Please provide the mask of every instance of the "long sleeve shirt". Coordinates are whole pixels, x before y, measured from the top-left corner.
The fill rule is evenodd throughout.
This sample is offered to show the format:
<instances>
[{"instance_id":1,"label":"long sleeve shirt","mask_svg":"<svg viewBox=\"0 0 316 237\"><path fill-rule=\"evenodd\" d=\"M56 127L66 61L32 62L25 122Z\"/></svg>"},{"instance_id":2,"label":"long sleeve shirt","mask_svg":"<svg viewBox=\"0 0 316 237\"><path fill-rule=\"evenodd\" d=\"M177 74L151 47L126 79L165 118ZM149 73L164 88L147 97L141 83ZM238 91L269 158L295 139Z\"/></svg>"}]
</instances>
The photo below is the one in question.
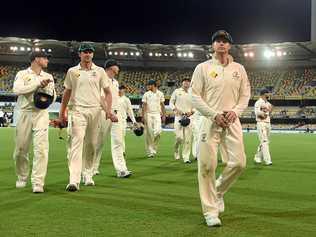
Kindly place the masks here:
<instances>
[{"instance_id":1,"label":"long sleeve shirt","mask_svg":"<svg viewBox=\"0 0 316 237\"><path fill-rule=\"evenodd\" d=\"M266 101L261 98L259 98L256 102L254 106L254 109L256 117L256 121L259 122L263 122L270 123L270 113L269 111L265 112L263 110L264 108L267 109L271 108L271 104L267 101ZM267 116L264 119L260 118L260 116Z\"/></svg>"},{"instance_id":2,"label":"long sleeve shirt","mask_svg":"<svg viewBox=\"0 0 316 237\"><path fill-rule=\"evenodd\" d=\"M213 59L207 61L200 64L196 67L191 80L191 92L193 107L203 115L214 120L217 114L223 113L225 111L234 111L239 116L247 108L250 97L250 84L245 70L243 66L231 60L226 66L221 65L213 56Z\"/></svg>"},{"instance_id":3,"label":"long sleeve shirt","mask_svg":"<svg viewBox=\"0 0 316 237\"><path fill-rule=\"evenodd\" d=\"M20 110L29 111L35 110L34 101L33 96L34 98L34 92L40 87L41 83L42 80L47 79L51 79L51 82L44 88L43 89L53 90L54 92L54 83L53 76L50 74L43 71L40 72L40 74L36 74L31 68L27 68L27 69L19 71L16 76L15 79L13 86L13 91L18 97L17 102L17 106ZM56 93L53 94L56 96Z\"/></svg>"},{"instance_id":4,"label":"long sleeve shirt","mask_svg":"<svg viewBox=\"0 0 316 237\"><path fill-rule=\"evenodd\" d=\"M169 107L173 110L177 109L180 113L175 115L177 116L181 115L181 113L188 113L193 111L192 101L189 92L187 92L182 88L178 88L173 92L169 101Z\"/></svg>"},{"instance_id":5,"label":"long sleeve shirt","mask_svg":"<svg viewBox=\"0 0 316 237\"><path fill-rule=\"evenodd\" d=\"M129 98L124 95L119 97L119 110L121 114L122 118L126 120L127 119L127 115L129 116L133 123L136 123L136 121L133 110L131 102Z\"/></svg>"}]
</instances>

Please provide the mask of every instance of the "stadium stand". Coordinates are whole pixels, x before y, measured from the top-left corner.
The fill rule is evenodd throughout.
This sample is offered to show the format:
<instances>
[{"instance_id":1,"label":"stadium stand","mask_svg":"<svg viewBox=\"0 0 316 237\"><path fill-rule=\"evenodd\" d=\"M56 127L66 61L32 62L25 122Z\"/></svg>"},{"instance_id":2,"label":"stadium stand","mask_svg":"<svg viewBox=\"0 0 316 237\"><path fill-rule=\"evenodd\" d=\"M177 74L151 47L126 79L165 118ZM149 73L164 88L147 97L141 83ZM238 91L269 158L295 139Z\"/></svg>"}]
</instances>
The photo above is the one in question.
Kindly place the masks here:
<instances>
[{"instance_id":1,"label":"stadium stand","mask_svg":"<svg viewBox=\"0 0 316 237\"><path fill-rule=\"evenodd\" d=\"M259 91L263 88L271 88L273 95L281 97L299 96L316 97L316 91L316 68L295 69L269 70L248 70L248 76L251 84L252 94L254 96L259 96ZM146 82L150 79L156 80L161 89L167 97L171 95L172 91L176 88L179 87L183 78L191 78L193 70L176 70L168 69L160 70L144 69L140 70L132 69L122 70L119 76L120 83L127 86L127 91L129 96L141 96L146 90ZM0 65L0 91L11 93L15 74L24 67L20 66L16 66ZM62 70L49 70L53 75L56 82L57 94L60 96L63 90L63 81L66 73L66 69Z\"/></svg>"},{"instance_id":2,"label":"stadium stand","mask_svg":"<svg viewBox=\"0 0 316 237\"><path fill-rule=\"evenodd\" d=\"M313 56L310 52L316 49L316 42L302 42L298 43L291 43L269 44L269 48L276 51L282 49L282 57L264 58L260 57L267 45L262 44L242 45L234 45L231 52L235 60L245 65L251 85L251 92L252 96L249 107L242 115L243 123L251 129L255 126L255 118L253 110L253 105L258 96L261 89L266 88L270 90L274 107L272 115L273 127L278 128L313 129L316 122L316 64ZM175 45L134 45L123 43L96 43L95 61L96 65L102 65L107 58L114 58L119 61L122 66L122 70L117 79L127 87L127 95L132 99L136 115L141 115L137 106L141 104L140 99L142 95L146 90L146 82L150 79L156 80L160 90L165 94L167 104L171 94L175 88L179 87L183 78L191 78L194 68L198 63L206 60L212 56L209 46ZM63 83L67 69L78 62L77 48L80 43L73 41L69 42L52 40L27 40L16 38L0 38L0 103L14 102L16 98L12 92L13 83L17 71L26 68L28 63L28 50L45 50L53 54L49 65L48 72L52 73L55 80L57 94L60 100L63 90ZM173 119L173 113L167 110L167 120L170 124ZM252 52L255 56L251 58L245 56L247 52ZM12 110L11 106L8 111Z\"/></svg>"}]
</instances>

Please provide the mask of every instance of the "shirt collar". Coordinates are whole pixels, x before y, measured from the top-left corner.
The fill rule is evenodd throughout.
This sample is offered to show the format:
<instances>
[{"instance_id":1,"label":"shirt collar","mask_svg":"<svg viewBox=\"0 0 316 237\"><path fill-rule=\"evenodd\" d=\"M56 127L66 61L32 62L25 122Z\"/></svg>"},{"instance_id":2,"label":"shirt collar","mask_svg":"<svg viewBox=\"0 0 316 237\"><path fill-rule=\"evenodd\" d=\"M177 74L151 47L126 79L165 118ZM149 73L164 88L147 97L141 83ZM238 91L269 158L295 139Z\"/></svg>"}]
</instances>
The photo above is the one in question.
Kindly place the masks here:
<instances>
[{"instance_id":1,"label":"shirt collar","mask_svg":"<svg viewBox=\"0 0 316 237\"><path fill-rule=\"evenodd\" d=\"M43 76L44 71L42 70L41 69L40 74L38 74L31 69L31 67L29 67L28 69L27 67L27 72L33 74L41 76Z\"/></svg>"},{"instance_id":2,"label":"shirt collar","mask_svg":"<svg viewBox=\"0 0 316 237\"><path fill-rule=\"evenodd\" d=\"M260 96L259 100L263 101L265 103L267 102L262 98Z\"/></svg>"},{"instance_id":3,"label":"shirt collar","mask_svg":"<svg viewBox=\"0 0 316 237\"><path fill-rule=\"evenodd\" d=\"M212 59L210 60L212 64L213 64L224 66L218 61L220 60L216 59L215 54L216 53L212 54ZM234 61L233 57L230 55L228 55L228 64L225 66L227 66Z\"/></svg>"},{"instance_id":4,"label":"shirt collar","mask_svg":"<svg viewBox=\"0 0 316 237\"><path fill-rule=\"evenodd\" d=\"M92 62L91 70L95 70L96 69L96 65L93 63ZM81 66L80 62L77 67L78 70L84 70Z\"/></svg>"},{"instance_id":5,"label":"shirt collar","mask_svg":"<svg viewBox=\"0 0 316 237\"><path fill-rule=\"evenodd\" d=\"M186 93L190 92L188 91L190 90L185 91L183 87L180 87L180 90Z\"/></svg>"}]
</instances>

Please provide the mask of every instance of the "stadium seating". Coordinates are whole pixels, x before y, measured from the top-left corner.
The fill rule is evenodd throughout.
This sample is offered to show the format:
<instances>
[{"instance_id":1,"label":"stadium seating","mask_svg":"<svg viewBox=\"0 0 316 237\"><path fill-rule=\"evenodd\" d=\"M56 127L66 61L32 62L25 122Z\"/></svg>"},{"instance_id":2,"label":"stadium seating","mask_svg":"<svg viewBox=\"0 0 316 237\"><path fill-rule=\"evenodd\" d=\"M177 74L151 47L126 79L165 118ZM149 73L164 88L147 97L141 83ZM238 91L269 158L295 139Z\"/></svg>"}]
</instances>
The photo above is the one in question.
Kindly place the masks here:
<instances>
[{"instance_id":1,"label":"stadium seating","mask_svg":"<svg viewBox=\"0 0 316 237\"><path fill-rule=\"evenodd\" d=\"M300 118L304 117L305 118L309 118L316 117L316 111L315 107L308 107L288 106L274 106L273 109L271 117L274 118L289 118L287 117L294 118ZM247 118L255 118L254 107L249 107L243 112L242 117Z\"/></svg>"},{"instance_id":2,"label":"stadium seating","mask_svg":"<svg viewBox=\"0 0 316 237\"><path fill-rule=\"evenodd\" d=\"M5 66L0 65L0 91L3 92L12 92L13 84L16 73L20 70L21 70L21 67L14 66L10 66L4 65Z\"/></svg>"},{"instance_id":3,"label":"stadium seating","mask_svg":"<svg viewBox=\"0 0 316 237\"><path fill-rule=\"evenodd\" d=\"M253 70L248 70L248 76L251 84L252 96L259 95L260 90L263 88L271 88L273 95L282 98L297 96L316 97L316 87L314 82L316 81L316 68L296 68L292 69L269 70L265 69ZM183 78L191 78L194 69L184 69L180 70L170 69L164 69L160 70L156 69L128 69L122 71L119 76L118 79L120 83L126 85L128 94L130 96L141 96L146 90L146 82L151 79L156 80L161 89L164 93L166 97L170 96L174 89L180 86ZM12 88L15 75L20 70L26 67L25 65L18 66L6 65L0 65L0 92L12 92ZM62 69L49 71L55 77L57 94L60 96L63 90L63 82L66 70Z\"/></svg>"}]
</instances>

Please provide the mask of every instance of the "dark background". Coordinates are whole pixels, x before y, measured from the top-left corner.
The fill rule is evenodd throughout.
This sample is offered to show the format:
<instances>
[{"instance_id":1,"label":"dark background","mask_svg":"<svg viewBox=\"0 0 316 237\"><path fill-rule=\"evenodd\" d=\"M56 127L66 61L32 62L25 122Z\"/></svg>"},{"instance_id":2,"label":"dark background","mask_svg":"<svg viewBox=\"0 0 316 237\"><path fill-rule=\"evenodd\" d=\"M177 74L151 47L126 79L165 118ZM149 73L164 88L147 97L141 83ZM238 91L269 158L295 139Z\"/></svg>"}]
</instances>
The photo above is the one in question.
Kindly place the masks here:
<instances>
[{"instance_id":1,"label":"dark background","mask_svg":"<svg viewBox=\"0 0 316 237\"><path fill-rule=\"evenodd\" d=\"M118 0L108 1L66 1L14 1L1 1L0 28L0 36L4 37L11 36L31 38L48 39L104 42L151 43L176 44L209 44L211 33L219 29L225 29L231 33L236 43L267 43L291 41L310 41L310 36L311 0L267 0L263 1L251 0L230 0L224 1L202 0L187 0L127 1Z\"/></svg>"}]
</instances>

